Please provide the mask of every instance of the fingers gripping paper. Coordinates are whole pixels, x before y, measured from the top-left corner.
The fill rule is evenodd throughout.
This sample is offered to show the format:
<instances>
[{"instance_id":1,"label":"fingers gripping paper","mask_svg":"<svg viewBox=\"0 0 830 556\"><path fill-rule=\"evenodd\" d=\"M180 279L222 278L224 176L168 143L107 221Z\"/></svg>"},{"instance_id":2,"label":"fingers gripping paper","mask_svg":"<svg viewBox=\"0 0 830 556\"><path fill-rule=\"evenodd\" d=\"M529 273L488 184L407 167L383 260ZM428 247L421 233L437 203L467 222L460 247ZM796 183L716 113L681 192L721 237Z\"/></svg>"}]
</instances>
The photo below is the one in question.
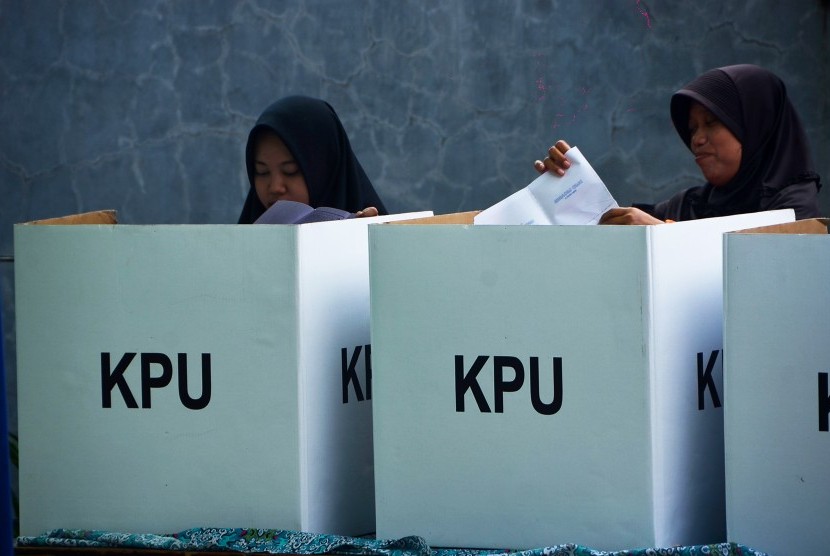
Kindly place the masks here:
<instances>
[{"instance_id":1,"label":"fingers gripping paper","mask_svg":"<svg viewBox=\"0 0 830 556\"><path fill-rule=\"evenodd\" d=\"M597 224L604 213L618 205L598 175L578 149L574 147L567 151L567 156L572 165L564 176L559 176L550 172L545 172L524 188L491 207L478 214L474 219L474 224L492 224L543 225L547 224L574 225Z\"/></svg>"}]
</instances>

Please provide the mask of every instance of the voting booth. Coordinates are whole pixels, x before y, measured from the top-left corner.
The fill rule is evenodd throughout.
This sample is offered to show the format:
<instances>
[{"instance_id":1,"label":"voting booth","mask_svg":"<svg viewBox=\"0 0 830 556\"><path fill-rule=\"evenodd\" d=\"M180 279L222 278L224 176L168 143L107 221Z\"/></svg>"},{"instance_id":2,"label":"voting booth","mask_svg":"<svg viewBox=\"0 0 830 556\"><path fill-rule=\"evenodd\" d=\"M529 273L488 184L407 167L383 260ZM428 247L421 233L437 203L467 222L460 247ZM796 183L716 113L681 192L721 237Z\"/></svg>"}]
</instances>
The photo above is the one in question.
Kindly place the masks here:
<instances>
[{"instance_id":1,"label":"voting booth","mask_svg":"<svg viewBox=\"0 0 830 556\"><path fill-rule=\"evenodd\" d=\"M374 515L367 228L370 223L431 213L348 220L292 226L256 225L119 225L109 213L97 213L15 227L20 519L21 535L36 535L54 527L165 534L193 527L237 527L276 528L355 535L374 531Z\"/></svg>"},{"instance_id":2,"label":"voting booth","mask_svg":"<svg viewBox=\"0 0 830 556\"><path fill-rule=\"evenodd\" d=\"M830 344L827 340L826 322L830 304L830 239L827 219L816 219L725 234L725 310L724 339L726 482L728 539L777 556L826 554L830 545L830 359Z\"/></svg>"},{"instance_id":3,"label":"voting booth","mask_svg":"<svg viewBox=\"0 0 830 556\"><path fill-rule=\"evenodd\" d=\"M793 211L787 210L655 226L474 226L469 214L369 227L377 537L387 539L418 533L432 546L499 548L527 548L569 543L605 550L712 543L725 540L722 361L722 234L727 231L793 220Z\"/></svg>"},{"instance_id":4,"label":"voting booth","mask_svg":"<svg viewBox=\"0 0 830 556\"><path fill-rule=\"evenodd\" d=\"M13 550L13 524L14 510L12 502L10 458L10 443L7 408L6 383L6 376L4 360L4 344L5 340L2 316L3 302L0 296L0 434L2 434L3 441L0 447L0 497L2 501L2 510L0 514L2 521L0 525L0 554L11 555Z\"/></svg>"}]
</instances>

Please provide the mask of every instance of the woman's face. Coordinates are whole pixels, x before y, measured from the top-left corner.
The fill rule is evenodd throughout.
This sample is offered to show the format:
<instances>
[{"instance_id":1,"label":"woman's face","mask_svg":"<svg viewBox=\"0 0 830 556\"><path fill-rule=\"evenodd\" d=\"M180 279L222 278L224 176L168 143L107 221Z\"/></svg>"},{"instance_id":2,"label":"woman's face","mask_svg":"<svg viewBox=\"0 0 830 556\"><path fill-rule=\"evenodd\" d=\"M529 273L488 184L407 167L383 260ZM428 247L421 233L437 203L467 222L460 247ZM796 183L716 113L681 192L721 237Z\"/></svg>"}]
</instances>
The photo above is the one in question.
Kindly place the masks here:
<instances>
[{"instance_id":1,"label":"woman's face","mask_svg":"<svg viewBox=\"0 0 830 556\"><path fill-rule=\"evenodd\" d=\"M258 198L267 209L280 200L289 200L309 204L309 192L303 175L298 164L282 140L272 132L264 131L260 135L257 142L254 155L254 185Z\"/></svg>"},{"instance_id":2,"label":"woman's face","mask_svg":"<svg viewBox=\"0 0 830 556\"><path fill-rule=\"evenodd\" d=\"M700 168L706 180L714 186L719 187L728 184L736 175L740 166L742 154L742 145L727 127L713 114L699 103L691 102L689 117L690 147L695 157L695 161Z\"/></svg>"}]
</instances>

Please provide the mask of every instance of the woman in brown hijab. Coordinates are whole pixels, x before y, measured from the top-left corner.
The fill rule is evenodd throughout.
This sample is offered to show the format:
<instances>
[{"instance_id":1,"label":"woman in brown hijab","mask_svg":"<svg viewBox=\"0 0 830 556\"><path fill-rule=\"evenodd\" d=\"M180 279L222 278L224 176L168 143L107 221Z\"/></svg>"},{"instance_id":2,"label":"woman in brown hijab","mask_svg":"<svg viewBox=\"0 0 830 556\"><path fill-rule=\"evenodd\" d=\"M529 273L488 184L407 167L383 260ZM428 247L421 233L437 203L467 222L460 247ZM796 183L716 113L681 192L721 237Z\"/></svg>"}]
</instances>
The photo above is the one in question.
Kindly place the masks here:
<instances>
[{"instance_id":1,"label":"woman in brown hijab","mask_svg":"<svg viewBox=\"0 0 830 556\"><path fill-rule=\"evenodd\" d=\"M708 70L675 93L671 100L671 116L678 134L692 153L706 180L704 185L685 189L667 200L653 205L640 204L613 209L605 214L600 224L652 224L670 220L678 221L788 208L794 208L796 219L819 217L817 194L821 186L819 175L815 172L807 139L800 120L788 97L785 85L774 73L754 65L744 64ZM548 152L548 157L534 164L539 172L549 170L562 175L569 165L565 153L571 147L564 141L558 141Z\"/></svg>"}]
</instances>

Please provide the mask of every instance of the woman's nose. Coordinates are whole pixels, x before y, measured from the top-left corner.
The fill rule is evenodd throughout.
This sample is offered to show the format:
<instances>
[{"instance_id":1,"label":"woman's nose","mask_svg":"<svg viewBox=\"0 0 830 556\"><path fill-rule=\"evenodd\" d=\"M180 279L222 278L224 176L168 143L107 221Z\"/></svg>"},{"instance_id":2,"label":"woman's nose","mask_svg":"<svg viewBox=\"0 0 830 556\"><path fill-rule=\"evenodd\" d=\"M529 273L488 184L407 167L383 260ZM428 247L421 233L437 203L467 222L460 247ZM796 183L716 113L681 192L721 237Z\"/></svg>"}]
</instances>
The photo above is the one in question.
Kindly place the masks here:
<instances>
[{"instance_id":1,"label":"woman's nose","mask_svg":"<svg viewBox=\"0 0 830 556\"><path fill-rule=\"evenodd\" d=\"M280 194L284 194L287 190L285 183L281 176L277 175L273 175L271 180L269 188L273 193Z\"/></svg>"},{"instance_id":2,"label":"woman's nose","mask_svg":"<svg viewBox=\"0 0 830 556\"><path fill-rule=\"evenodd\" d=\"M697 130L692 134L691 141L692 145L703 145L706 141L706 133L701 130Z\"/></svg>"}]
</instances>

